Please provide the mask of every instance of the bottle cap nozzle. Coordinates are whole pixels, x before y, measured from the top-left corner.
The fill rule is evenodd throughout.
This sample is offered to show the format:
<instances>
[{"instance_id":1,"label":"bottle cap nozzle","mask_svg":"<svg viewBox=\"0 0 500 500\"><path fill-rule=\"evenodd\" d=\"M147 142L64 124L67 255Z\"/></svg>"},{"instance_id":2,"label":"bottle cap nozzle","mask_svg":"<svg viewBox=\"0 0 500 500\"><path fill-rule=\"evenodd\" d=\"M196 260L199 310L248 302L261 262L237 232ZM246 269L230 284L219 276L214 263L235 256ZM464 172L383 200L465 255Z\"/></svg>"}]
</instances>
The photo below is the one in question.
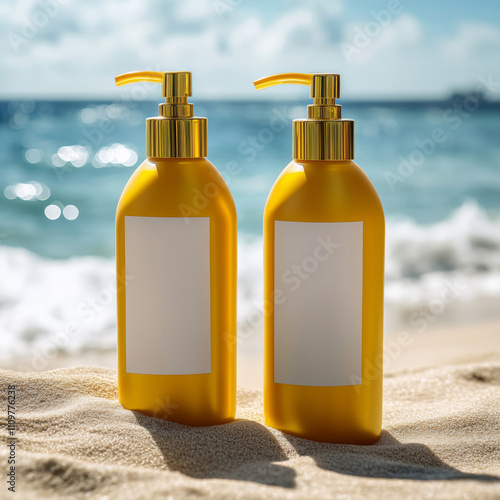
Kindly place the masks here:
<instances>
[{"instance_id":1,"label":"bottle cap nozzle","mask_svg":"<svg viewBox=\"0 0 500 500\"><path fill-rule=\"evenodd\" d=\"M280 84L297 84L310 86L310 97L314 99L313 104L308 105L308 118L303 120L294 120L294 128L293 153L295 159L331 160L348 159L354 159L354 121L341 119L341 106L334 101L340 97L340 74L326 73L303 74L299 73L283 73L262 78L253 82L257 90Z\"/></svg>"},{"instance_id":2,"label":"bottle cap nozzle","mask_svg":"<svg viewBox=\"0 0 500 500\"><path fill-rule=\"evenodd\" d=\"M191 73L186 71L172 72L139 71L122 74L115 77L115 81L117 86L138 82L153 82L162 84L162 95L165 99L165 103L159 103L159 117L147 118L147 143L146 152L149 157L204 157L207 153L207 119L194 117L193 104L188 102L188 97L192 95L191 80ZM175 127L172 122L168 120L175 120Z\"/></svg>"},{"instance_id":3,"label":"bottle cap nozzle","mask_svg":"<svg viewBox=\"0 0 500 500\"><path fill-rule=\"evenodd\" d=\"M253 82L257 90L280 84L293 84L306 85L310 86L310 98L331 98L335 99L340 97L340 74L320 74L284 73L261 78Z\"/></svg>"},{"instance_id":4,"label":"bottle cap nozzle","mask_svg":"<svg viewBox=\"0 0 500 500\"><path fill-rule=\"evenodd\" d=\"M191 72L167 72L145 71L141 71L139 72L131 72L119 75L114 78L117 86L124 85L130 83L146 81L158 83L162 83L162 96L167 98L170 97L187 97L192 95L191 84Z\"/></svg>"}]
</instances>

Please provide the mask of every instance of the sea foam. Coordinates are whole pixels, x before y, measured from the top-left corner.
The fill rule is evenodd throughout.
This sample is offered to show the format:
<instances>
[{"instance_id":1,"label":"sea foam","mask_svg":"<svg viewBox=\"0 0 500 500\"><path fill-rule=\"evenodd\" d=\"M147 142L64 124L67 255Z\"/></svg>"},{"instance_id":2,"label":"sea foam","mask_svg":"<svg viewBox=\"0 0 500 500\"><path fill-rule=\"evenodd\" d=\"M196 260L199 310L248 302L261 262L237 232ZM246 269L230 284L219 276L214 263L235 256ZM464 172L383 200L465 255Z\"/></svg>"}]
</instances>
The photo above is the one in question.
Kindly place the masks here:
<instances>
[{"instance_id":1,"label":"sea foam","mask_svg":"<svg viewBox=\"0 0 500 500\"><path fill-rule=\"evenodd\" d=\"M44 357L53 356L57 353L80 354L90 351L107 351L116 348L116 274L113 260L99 257L77 257L65 260L52 260L43 258L22 248L2 246L0 250L0 271L3 278L0 284L0 361L33 354L45 353ZM500 304L500 220L491 218L474 202L466 202L447 219L433 225L423 226L409 220L388 220L386 234L386 287L385 291L386 325L393 325L391 315L397 315L405 321L420 312L437 310L439 299L445 304L439 315L445 317L454 311L455 316L467 304L492 304L495 312ZM262 239L241 234L238 247L238 323L240 331L261 329L263 313L262 304ZM493 314L479 307L479 317Z\"/></svg>"}]
</instances>

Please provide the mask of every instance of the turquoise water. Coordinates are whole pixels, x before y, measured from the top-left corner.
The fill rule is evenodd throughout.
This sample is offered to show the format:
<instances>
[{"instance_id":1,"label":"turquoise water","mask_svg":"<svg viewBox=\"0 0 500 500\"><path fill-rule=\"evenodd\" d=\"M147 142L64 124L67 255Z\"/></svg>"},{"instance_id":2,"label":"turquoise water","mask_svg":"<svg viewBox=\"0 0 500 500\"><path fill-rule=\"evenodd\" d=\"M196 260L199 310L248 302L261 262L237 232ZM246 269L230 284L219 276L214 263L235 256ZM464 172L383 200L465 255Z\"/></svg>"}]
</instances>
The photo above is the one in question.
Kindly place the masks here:
<instances>
[{"instance_id":1,"label":"turquoise water","mask_svg":"<svg viewBox=\"0 0 500 500\"><path fill-rule=\"evenodd\" d=\"M58 352L74 354L116 348L114 252L114 213L121 191L132 173L144 157L144 119L157 111L155 102L22 102L0 102L0 275L0 325L0 360L30 356L32 369L42 369L44 360ZM343 103L344 116L356 120L356 161L365 169L380 195L387 216L385 309L387 333L406 329L413 333L439 322L478 321L497 316L500 293L500 106L481 102L478 110L464 115L459 100L433 103ZM226 177L237 206L239 229L238 270L238 321L242 332L249 322L257 333L261 327L262 283L262 214L268 191L291 157L291 119L304 116L306 102L248 103L198 102L195 113L209 118L209 158ZM242 350L260 352L261 334L254 334L242 343ZM77 335L59 335L77 323ZM443 303L439 297L451 295L453 300Z\"/></svg>"},{"instance_id":2,"label":"turquoise water","mask_svg":"<svg viewBox=\"0 0 500 500\"><path fill-rule=\"evenodd\" d=\"M1 123L0 178L1 244L11 246L21 246L48 258L65 258L77 255L113 256L114 213L120 193L133 170L144 158L144 118L157 113L155 102L92 103L88 102L24 102L0 102ZM366 171L379 193L389 220L405 217L424 225L442 221L469 199L491 214L500 210L500 149L499 130L500 106L484 103L466 118L452 111L453 102L433 103L344 103L344 116L356 120L356 160ZM243 103L199 102L196 106L196 114L209 117L209 158L225 175L237 205L240 234L261 235L263 209L267 195L275 179L291 158L291 118L305 115L305 102L264 103ZM67 220L62 216L50 221L43 212L51 204L61 207L74 204L78 211L77 219ZM96 155L106 158L106 149L114 144L118 152L116 163L98 168L92 162ZM33 181L47 187L41 201L30 187L24 197L14 196L17 188L23 195L23 185ZM414 171L406 178L398 173L398 167L412 155ZM437 126L447 137L442 142L429 146L429 140ZM60 148L79 146L87 148L63 150L62 157L68 159L76 149L76 165L59 157ZM428 155L420 151L415 141L426 142ZM132 167L117 162L127 157L129 165L135 158L134 151L138 158ZM411 168L405 163L402 172L406 175Z\"/></svg>"}]
</instances>

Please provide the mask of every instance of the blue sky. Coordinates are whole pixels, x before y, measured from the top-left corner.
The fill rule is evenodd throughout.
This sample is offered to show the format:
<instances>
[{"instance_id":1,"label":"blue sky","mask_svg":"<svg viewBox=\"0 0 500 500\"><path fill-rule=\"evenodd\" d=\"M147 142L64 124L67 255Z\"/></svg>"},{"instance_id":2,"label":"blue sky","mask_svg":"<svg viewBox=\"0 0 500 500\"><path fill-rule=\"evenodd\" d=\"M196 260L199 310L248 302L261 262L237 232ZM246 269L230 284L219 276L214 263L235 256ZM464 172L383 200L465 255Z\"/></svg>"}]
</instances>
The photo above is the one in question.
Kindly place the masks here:
<instances>
[{"instance_id":1,"label":"blue sky","mask_svg":"<svg viewBox=\"0 0 500 500\"><path fill-rule=\"evenodd\" d=\"M12 3L0 0L0 74L1 80L0 97L105 98L130 95L130 89L115 89L114 74L140 69L173 70L189 70L193 72L193 90L199 98L276 98L303 95L304 89L279 87L257 94L252 85L252 79L282 71L342 73L342 97L357 99L389 98L394 99L443 98L453 92L471 90L482 76L500 82L500 5L498 1L364 0L252 0L140 0L21 0ZM156 90L148 89L153 98Z\"/></svg>"}]
</instances>

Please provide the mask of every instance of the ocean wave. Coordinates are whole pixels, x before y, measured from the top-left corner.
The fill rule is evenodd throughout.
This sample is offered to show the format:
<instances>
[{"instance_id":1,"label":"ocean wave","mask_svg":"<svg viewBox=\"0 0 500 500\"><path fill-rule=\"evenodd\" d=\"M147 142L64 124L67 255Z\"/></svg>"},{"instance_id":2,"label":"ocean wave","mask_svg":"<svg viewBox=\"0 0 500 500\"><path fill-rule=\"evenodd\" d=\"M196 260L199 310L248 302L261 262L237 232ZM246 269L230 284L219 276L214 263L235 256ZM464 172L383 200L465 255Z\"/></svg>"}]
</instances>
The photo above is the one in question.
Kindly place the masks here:
<instances>
[{"instance_id":1,"label":"ocean wave","mask_svg":"<svg viewBox=\"0 0 500 500\"><path fill-rule=\"evenodd\" d=\"M0 271L3 277L0 287L0 340L4 348L0 351L0 360L29 355L36 355L47 358L58 353L80 354L89 351L107 351L116 347L116 293L114 260L95 257L79 257L66 260L51 260L40 257L24 249L4 246L0 248ZM432 307L440 300L449 304L451 297L455 309L473 301L491 302L496 310L500 299L500 219L490 218L475 202L466 202L447 219L434 225L422 226L410 220L390 220L387 225L386 250L386 311L396 311L407 316L426 307ZM248 326L259 328L262 321L262 239L241 235L238 250L238 322L240 331Z\"/></svg>"},{"instance_id":2,"label":"ocean wave","mask_svg":"<svg viewBox=\"0 0 500 500\"><path fill-rule=\"evenodd\" d=\"M500 219L491 219L475 201L468 201L452 213L448 219L430 226L421 226L410 220L393 221L388 224L386 244L387 248L386 275L389 280L397 280L405 278L418 278L429 273L459 271L467 273L477 273L500 272Z\"/></svg>"},{"instance_id":3,"label":"ocean wave","mask_svg":"<svg viewBox=\"0 0 500 500\"><path fill-rule=\"evenodd\" d=\"M109 350L116 346L115 298L116 294L114 263L111 259L92 257L81 257L64 260L51 260L42 258L22 248L0 247L0 272L3 278L0 284L0 340L4 348L0 351L0 360L7 361L13 357L21 357L31 354L41 354L45 358L55 357L59 352L75 354L91 350Z\"/></svg>"}]
</instances>

